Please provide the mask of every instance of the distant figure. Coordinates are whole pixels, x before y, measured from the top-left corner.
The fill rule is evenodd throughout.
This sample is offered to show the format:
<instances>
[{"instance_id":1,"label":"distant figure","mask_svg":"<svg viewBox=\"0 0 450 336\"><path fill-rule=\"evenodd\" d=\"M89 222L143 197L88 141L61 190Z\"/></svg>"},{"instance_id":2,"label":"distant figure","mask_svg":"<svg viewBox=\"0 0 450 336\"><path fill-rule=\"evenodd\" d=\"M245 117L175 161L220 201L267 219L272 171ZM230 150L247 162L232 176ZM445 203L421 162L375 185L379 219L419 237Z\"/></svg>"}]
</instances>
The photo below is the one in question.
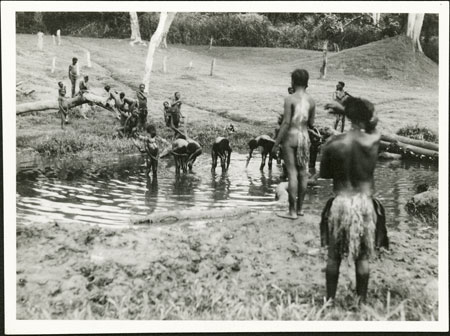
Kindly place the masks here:
<instances>
[{"instance_id":1,"label":"distant figure","mask_svg":"<svg viewBox=\"0 0 450 336\"><path fill-rule=\"evenodd\" d=\"M340 80L336 86L336 90L333 94L332 96L333 100L337 102L342 105L344 105L344 103L349 96L350 98L350 96L347 92L343 90L345 86L345 83L341 81ZM336 119L334 129L337 129L339 123L341 120L341 134L344 130L345 124L345 115L341 114L336 114Z\"/></svg>"},{"instance_id":2,"label":"distant figure","mask_svg":"<svg viewBox=\"0 0 450 336\"><path fill-rule=\"evenodd\" d=\"M311 96L306 91L308 86L309 76L308 72L303 69L296 69L291 76L291 85L294 90L293 94L287 96L284 101L284 111L283 120L272 150L272 155L276 155L278 148L281 142L283 153L283 157L288 173L289 212L286 214L277 214L281 217L292 219L296 219L298 215L303 215L302 208L307 186L310 142L308 132L308 128L313 128L315 115L315 103Z\"/></svg>"},{"instance_id":3,"label":"distant figure","mask_svg":"<svg viewBox=\"0 0 450 336\"><path fill-rule=\"evenodd\" d=\"M79 83L79 94L81 95L89 91L89 77L86 75Z\"/></svg>"},{"instance_id":4,"label":"distant figure","mask_svg":"<svg viewBox=\"0 0 450 336\"><path fill-rule=\"evenodd\" d=\"M76 65L78 61L78 60L75 56L72 60L72 64L70 65L69 66L68 75L71 82L71 86L72 92L71 98L75 96L76 82L78 77L77 72Z\"/></svg>"},{"instance_id":5,"label":"distant figure","mask_svg":"<svg viewBox=\"0 0 450 336\"><path fill-rule=\"evenodd\" d=\"M151 170L152 172L153 178L157 178L157 174L159 155L159 149L155 140L156 134L156 128L152 125L148 125L146 128L147 135L145 136L140 135L136 138L142 142L140 143L135 139L133 139L133 142L138 149L141 153L146 154L146 165L147 169L146 172L146 176L148 176Z\"/></svg>"},{"instance_id":6,"label":"distant figure","mask_svg":"<svg viewBox=\"0 0 450 336\"><path fill-rule=\"evenodd\" d=\"M166 126L171 127L172 123L172 117L170 109L170 105L168 101L165 101L163 104L164 121L165 121Z\"/></svg>"},{"instance_id":7,"label":"distant figure","mask_svg":"<svg viewBox=\"0 0 450 336\"><path fill-rule=\"evenodd\" d=\"M184 118L183 114L181 112L181 107L182 103L181 99L181 95L179 92L175 92L173 98L171 98L171 102L170 106L172 115L173 125L177 128L179 128L179 123L182 118Z\"/></svg>"},{"instance_id":8,"label":"distant figure","mask_svg":"<svg viewBox=\"0 0 450 336\"><path fill-rule=\"evenodd\" d=\"M252 139L248 142L249 150L249 156L247 157L246 168L250 161L253 152L256 148L261 147L262 149L261 153L262 157L262 161L260 166L260 170L263 170L264 168L267 157L269 155L268 165L268 169L272 171L272 160L277 158L277 153L272 151L275 142L270 136L266 135L262 135Z\"/></svg>"},{"instance_id":9,"label":"distant figure","mask_svg":"<svg viewBox=\"0 0 450 336\"><path fill-rule=\"evenodd\" d=\"M345 109L338 111L346 115L352 123L352 129L346 133L333 136L324 146L320 169L320 177L329 179L333 179L333 188L336 196L328 201L322 213L322 220L320 226L322 246L328 245L328 258L326 270L326 276L327 298L334 298L338 281L340 264L343 257L347 256L348 260L355 263L356 273L356 292L364 301L367 294L369 275L369 257L373 254L375 246L382 246L388 248L388 241L385 223L384 209L380 202L373 198L374 188L374 172L377 160L380 141L380 135L375 128L378 120L372 104L364 99L349 97L346 102Z\"/></svg>"},{"instance_id":10,"label":"distant figure","mask_svg":"<svg viewBox=\"0 0 450 336\"><path fill-rule=\"evenodd\" d=\"M217 159L220 158L221 166L223 173L229 168L231 158L231 154L232 150L230 145L230 141L226 138L222 137L217 137L214 142L212 146L212 150L211 154L212 158L212 166L211 170L214 172L216 168L217 164Z\"/></svg>"},{"instance_id":11,"label":"distant figure","mask_svg":"<svg viewBox=\"0 0 450 336\"><path fill-rule=\"evenodd\" d=\"M141 128L145 128L147 120L148 113L147 100L147 95L144 91L145 89L145 85L140 83L138 91L136 91L137 100L138 100L139 121L139 125Z\"/></svg>"},{"instance_id":12,"label":"distant figure","mask_svg":"<svg viewBox=\"0 0 450 336\"><path fill-rule=\"evenodd\" d=\"M68 124L68 109L65 109L63 103L66 98L66 88L63 83L63 82L59 81L58 84L59 89L58 90L58 99L59 111L61 119L61 128L64 128L64 124Z\"/></svg>"}]
</instances>

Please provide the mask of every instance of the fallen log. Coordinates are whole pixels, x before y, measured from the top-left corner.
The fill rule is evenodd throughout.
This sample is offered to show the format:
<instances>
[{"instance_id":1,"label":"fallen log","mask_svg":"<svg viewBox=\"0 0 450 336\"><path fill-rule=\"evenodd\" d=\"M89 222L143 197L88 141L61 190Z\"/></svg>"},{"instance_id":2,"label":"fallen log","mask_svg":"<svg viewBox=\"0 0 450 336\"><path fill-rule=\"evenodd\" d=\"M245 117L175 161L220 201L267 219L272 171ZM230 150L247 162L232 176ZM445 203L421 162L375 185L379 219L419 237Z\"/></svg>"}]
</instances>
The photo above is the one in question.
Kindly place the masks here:
<instances>
[{"instance_id":1,"label":"fallen log","mask_svg":"<svg viewBox=\"0 0 450 336\"><path fill-rule=\"evenodd\" d=\"M437 144L421 140L412 139L407 137L397 135L389 134L382 134L381 136L381 140L389 142L399 142L410 145L436 151L439 151L439 145Z\"/></svg>"},{"instance_id":2,"label":"fallen log","mask_svg":"<svg viewBox=\"0 0 450 336\"><path fill-rule=\"evenodd\" d=\"M24 114L25 113L38 111L53 110L58 110L59 108L58 101L56 100L47 100L43 101L32 102L20 104L19 103L16 107L16 115Z\"/></svg>"},{"instance_id":3,"label":"fallen log","mask_svg":"<svg viewBox=\"0 0 450 336\"><path fill-rule=\"evenodd\" d=\"M402 157L413 156L425 157L433 159L438 159L439 153L440 152L428 149L407 144L399 142L389 142L381 140L380 143L380 149L386 151L393 153L402 154Z\"/></svg>"},{"instance_id":4,"label":"fallen log","mask_svg":"<svg viewBox=\"0 0 450 336\"><path fill-rule=\"evenodd\" d=\"M115 114L118 119L119 117L118 111L115 108L108 104L106 98L95 95L91 93L86 93L82 95L77 95L72 98L66 98L63 102L63 107L65 110L88 103L94 104L103 108ZM59 110L59 104L57 100L49 100L32 102L28 103L18 104L16 107L16 115L18 115L30 112L44 111L49 110Z\"/></svg>"}]
</instances>

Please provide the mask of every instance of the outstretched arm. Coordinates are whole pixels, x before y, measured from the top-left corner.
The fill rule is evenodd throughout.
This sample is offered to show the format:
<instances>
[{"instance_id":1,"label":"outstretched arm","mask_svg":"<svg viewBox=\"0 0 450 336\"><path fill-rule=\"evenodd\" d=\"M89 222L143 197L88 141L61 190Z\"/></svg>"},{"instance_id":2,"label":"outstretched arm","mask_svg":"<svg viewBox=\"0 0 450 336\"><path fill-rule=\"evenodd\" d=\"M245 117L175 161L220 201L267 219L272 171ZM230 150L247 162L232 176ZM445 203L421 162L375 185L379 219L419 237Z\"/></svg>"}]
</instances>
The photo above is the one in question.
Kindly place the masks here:
<instances>
[{"instance_id":1,"label":"outstretched arm","mask_svg":"<svg viewBox=\"0 0 450 336\"><path fill-rule=\"evenodd\" d=\"M286 99L285 97L284 107L284 111L283 120L282 122L276 138L275 143L272 150L275 154L277 152L278 148L279 145L284 138L288 130L290 121L292 116L292 106L289 97L288 97Z\"/></svg>"},{"instance_id":2,"label":"outstretched arm","mask_svg":"<svg viewBox=\"0 0 450 336\"><path fill-rule=\"evenodd\" d=\"M145 149L142 148L136 139L132 138L133 143L141 153L145 153L146 152Z\"/></svg>"}]
</instances>

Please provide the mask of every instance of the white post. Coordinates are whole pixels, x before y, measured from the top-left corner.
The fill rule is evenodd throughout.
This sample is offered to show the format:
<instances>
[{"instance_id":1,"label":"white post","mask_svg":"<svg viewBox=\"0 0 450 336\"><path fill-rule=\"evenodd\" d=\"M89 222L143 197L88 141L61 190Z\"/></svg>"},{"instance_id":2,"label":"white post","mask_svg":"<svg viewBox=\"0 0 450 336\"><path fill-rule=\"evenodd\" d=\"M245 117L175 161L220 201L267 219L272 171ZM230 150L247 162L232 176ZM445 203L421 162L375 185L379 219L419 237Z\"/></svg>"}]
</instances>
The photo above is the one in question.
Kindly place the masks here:
<instances>
[{"instance_id":1,"label":"white post","mask_svg":"<svg viewBox=\"0 0 450 336\"><path fill-rule=\"evenodd\" d=\"M90 68L92 67L90 56L90 52L88 51L86 51L87 67Z\"/></svg>"},{"instance_id":2,"label":"white post","mask_svg":"<svg viewBox=\"0 0 450 336\"><path fill-rule=\"evenodd\" d=\"M213 76L215 64L216 63L216 59L214 58L211 64L211 67L210 76Z\"/></svg>"},{"instance_id":3,"label":"white post","mask_svg":"<svg viewBox=\"0 0 450 336\"><path fill-rule=\"evenodd\" d=\"M59 28L57 31L57 34L58 46L61 45L61 32Z\"/></svg>"},{"instance_id":4,"label":"white post","mask_svg":"<svg viewBox=\"0 0 450 336\"><path fill-rule=\"evenodd\" d=\"M189 64L189 68L187 69L191 70L193 66L193 64L192 59Z\"/></svg>"},{"instance_id":5,"label":"white post","mask_svg":"<svg viewBox=\"0 0 450 336\"><path fill-rule=\"evenodd\" d=\"M56 42L55 35L52 35L53 45L56 45Z\"/></svg>"},{"instance_id":6,"label":"white post","mask_svg":"<svg viewBox=\"0 0 450 336\"><path fill-rule=\"evenodd\" d=\"M209 50L213 49L212 48L213 41L213 37L211 35L210 41Z\"/></svg>"},{"instance_id":7,"label":"white post","mask_svg":"<svg viewBox=\"0 0 450 336\"><path fill-rule=\"evenodd\" d=\"M40 32L37 33L38 39L38 49L42 51L43 49L43 39L44 33Z\"/></svg>"},{"instance_id":8,"label":"white post","mask_svg":"<svg viewBox=\"0 0 450 336\"><path fill-rule=\"evenodd\" d=\"M163 73L166 73L167 71L167 66L166 62L167 60L167 56L164 56L163 61Z\"/></svg>"},{"instance_id":9,"label":"white post","mask_svg":"<svg viewBox=\"0 0 450 336\"><path fill-rule=\"evenodd\" d=\"M51 74L52 73L54 73L56 64L56 57L53 57L52 64Z\"/></svg>"}]
</instances>

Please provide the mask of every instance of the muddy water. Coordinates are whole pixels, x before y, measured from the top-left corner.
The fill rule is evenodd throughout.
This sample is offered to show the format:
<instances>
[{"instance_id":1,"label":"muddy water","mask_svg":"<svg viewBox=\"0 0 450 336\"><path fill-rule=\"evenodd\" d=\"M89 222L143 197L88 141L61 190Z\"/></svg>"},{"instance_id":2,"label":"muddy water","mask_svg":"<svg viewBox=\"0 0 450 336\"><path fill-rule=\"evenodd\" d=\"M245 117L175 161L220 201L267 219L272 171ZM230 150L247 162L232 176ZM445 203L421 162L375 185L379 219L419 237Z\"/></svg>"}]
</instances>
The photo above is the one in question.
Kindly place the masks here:
<instances>
[{"instance_id":1,"label":"muddy water","mask_svg":"<svg viewBox=\"0 0 450 336\"><path fill-rule=\"evenodd\" d=\"M160 160L158 181L145 178L145 162L141 156L122 156L98 163L92 158L85 161L65 160L44 161L38 157L18 158L16 203L17 222L24 223L31 222L72 221L110 225L124 225L135 219L154 213L177 209L194 209L198 210L246 206L263 211L272 211L278 206L274 200L275 187L279 182L280 169L275 163L272 172L259 170L259 159L257 155L245 169L245 155L233 153L230 170L223 175L219 167L214 174L210 170L210 156L206 154L200 156L194 167L194 172L176 178L172 160ZM396 225L409 217L404 210L404 204L415 192L415 186L420 183L437 183L437 166L406 162L379 162L376 172L376 196L381 199L386 208L389 224ZM316 185L309 187L305 202L305 210L319 215L325 202L331 195L331 180L319 180Z\"/></svg>"}]
</instances>

